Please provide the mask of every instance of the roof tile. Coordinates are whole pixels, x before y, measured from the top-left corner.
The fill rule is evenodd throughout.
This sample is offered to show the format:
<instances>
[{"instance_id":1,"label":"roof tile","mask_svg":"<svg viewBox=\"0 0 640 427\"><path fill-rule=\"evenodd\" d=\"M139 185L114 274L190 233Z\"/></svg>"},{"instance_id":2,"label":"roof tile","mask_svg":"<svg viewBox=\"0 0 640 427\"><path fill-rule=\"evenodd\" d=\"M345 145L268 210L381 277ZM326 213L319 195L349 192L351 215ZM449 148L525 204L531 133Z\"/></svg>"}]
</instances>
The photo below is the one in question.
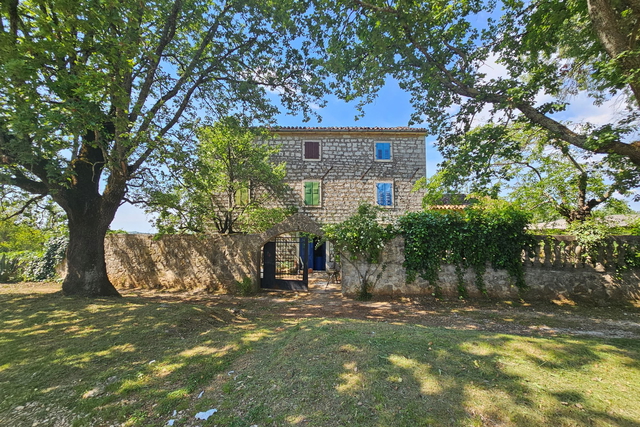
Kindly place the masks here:
<instances>
[{"instance_id":1,"label":"roof tile","mask_svg":"<svg viewBox=\"0 0 640 427\"><path fill-rule=\"evenodd\" d=\"M426 133L428 131L424 128L398 127L352 127L348 126L342 127L316 127L294 126L276 126L271 128L274 131L298 131L321 132L333 132L337 131L356 132L422 132Z\"/></svg>"}]
</instances>

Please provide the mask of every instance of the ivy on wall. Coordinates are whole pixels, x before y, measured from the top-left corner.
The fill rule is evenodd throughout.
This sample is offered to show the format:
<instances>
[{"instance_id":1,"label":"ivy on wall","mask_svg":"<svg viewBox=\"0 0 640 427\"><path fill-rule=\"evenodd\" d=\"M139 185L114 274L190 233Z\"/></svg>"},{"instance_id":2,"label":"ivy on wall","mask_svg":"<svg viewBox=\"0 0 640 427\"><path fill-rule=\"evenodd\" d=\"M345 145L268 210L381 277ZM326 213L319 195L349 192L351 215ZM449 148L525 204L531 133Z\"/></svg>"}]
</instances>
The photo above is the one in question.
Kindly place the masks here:
<instances>
[{"instance_id":1,"label":"ivy on wall","mask_svg":"<svg viewBox=\"0 0 640 427\"><path fill-rule=\"evenodd\" d=\"M335 251L338 256L336 260L351 264L357 273L360 284L359 298L368 299L386 267L385 263L381 263L382 254L385 244L391 240L396 234L395 228L389 224L380 224L385 220L378 217L385 214L384 209L367 204L360 204L356 213L341 223L324 225L322 229L324 233L323 241L327 240L331 242Z\"/></svg>"},{"instance_id":2,"label":"ivy on wall","mask_svg":"<svg viewBox=\"0 0 640 427\"><path fill-rule=\"evenodd\" d=\"M405 267L407 271L407 281L414 281L417 275L428 281L436 289L436 295L441 294L437 284L438 274L443 263L455 265L458 278L458 290L461 297L465 297L467 293L463 277L464 271L471 267L475 273L475 284L481 292L487 292L483 278L488 263L495 269L506 269L519 289L526 289L522 260L522 250L532 244L532 237L525 232L530 215L505 203L494 201L465 209L461 212L428 210L423 212L408 213L399 219L399 225L405 240Z\"/></svg>"}]
</instances>

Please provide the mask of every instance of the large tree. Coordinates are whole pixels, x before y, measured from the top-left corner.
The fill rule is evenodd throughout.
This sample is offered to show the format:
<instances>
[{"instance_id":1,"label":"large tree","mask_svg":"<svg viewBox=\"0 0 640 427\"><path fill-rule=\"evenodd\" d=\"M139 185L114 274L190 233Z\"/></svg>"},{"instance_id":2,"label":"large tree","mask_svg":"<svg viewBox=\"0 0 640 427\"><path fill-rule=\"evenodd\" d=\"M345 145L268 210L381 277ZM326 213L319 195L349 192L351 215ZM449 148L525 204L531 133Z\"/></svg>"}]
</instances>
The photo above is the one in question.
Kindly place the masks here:
<instances>
[{"instance_id":1,"label":"large tree","mask_svg":"<svg viewBox=\"0 0 640 427\"><path fill-rule=\"evenodd\" d=\"M441 170L423 183L428 190L424 200L425 204L439 204L438 199L444 193L459 193L464 192L504 197L531 213L538 222L565 218L568 222L583 221L589 218L596 209L606 209L610 212L630 212L627 204L615 196L630 196L630 189L637 187L640 182L640 172L636 169L626 169L612 159L578 149L559 139L549 139L546 133L530 126L515 124L498 133L493 125L480 126L467 133L465 139L449 151L448 157L441 165Z\"/></svg>"},{"instance_id":2,"label":"large tree","mask_svg":"<svg viewBox=\"0 0 640 427\"><path fill-rule=\"evenodd\" d=\"M153 2L130 0L11 0L2 3L0 17L0 182L17 187L36 196L49 195L67 214L70 239L67 256L67 275L63 283L63 293L70 295L119 295L107 278L104 256L104 236L132 181L141 178L150 156L165 146L181 123L198 115L233 114L236 110L264 120L278 111L269 101L272 93L278 93L285 108L309 112L308 100L317 100L323 91L307 57L307 45L298 40L305 27L300 25L300 17L306 10L306 2L250 0L158 0Z\"/></svg>"},{"instance_id":3,"label":"large tree","mask_svg":"<svg viewBox=\"0 0 640 427\"><path fill-rule=\"evenodd\" d=\"M628 167L640 167L640 142L633 141L633 133L638 127L640 92L640 51L637 45L640 35L640 6L630 0L545 0L541 1L423 0L317 0L313 25L317 42L326 49L325 65L337 75L334 85L336 93L345 99L361 98L364 104L371 101L390 75L395 78L402 88L410 92L415 110L412 122L426 122L433 133L439 135L438 145L446 157L448 148L458 143L477 122L477 116L485 112L495 125L506 125L515 120L524 121L573 146L594 152L617 156L629 162ZM561 122L557 116L580 93L599 103L618 95L626 106L616 119L604 124L581 123L573 126Z\"/></svg>"},{"instance_id":4,"label":"large tree","mask_svg":"<svg viewBox=\"0 0 640 427\"><path fill-rule=\"evenodd\" d=\"M214 232L229 234L244 230L244 226L251 218L252 213L258 212L263 217L270 211L264 207L283 197L288 187L284 182L286 172L284 163L274 164L270 158L280 150L265 141L273 137L272 133L260 128L248 128L234 118L225 118L211 126L203 126L196 128L194 136L197 140L195 151L176 161L172 159L166 162L167 168L153 186L148 187L147 211L157 214L155 224L160 232L176 233L185 232L195 233ZM274 208L276 213L283 209Z\"/></svg>"}]
</instances>

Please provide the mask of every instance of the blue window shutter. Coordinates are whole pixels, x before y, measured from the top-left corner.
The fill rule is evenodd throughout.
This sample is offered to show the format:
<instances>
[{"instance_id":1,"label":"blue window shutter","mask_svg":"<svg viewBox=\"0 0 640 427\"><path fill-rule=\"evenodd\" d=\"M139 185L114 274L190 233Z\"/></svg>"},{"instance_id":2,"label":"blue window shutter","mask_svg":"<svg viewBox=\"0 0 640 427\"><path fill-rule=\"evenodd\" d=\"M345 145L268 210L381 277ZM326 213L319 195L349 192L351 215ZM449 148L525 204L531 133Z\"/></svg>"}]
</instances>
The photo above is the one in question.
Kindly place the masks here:
<instances>
[{"instance_id":1,"label":"blue window shutter","mask_svg":"<svg viewBox=\"0 0 640 427\"><path fill-rule=\"evenodd\" d=\"M391 143L382 143L378 142L380 143L376 143L376 160L390 160L391 158L390 149L391 151Z\"/></svg>"},{"instance_id":2,"label":"blue window shutter","mask_svg":"<svg viewBox=\"0 0 640 427\"><path fill-rule=\"evenodd\" d=\"M392 191L392 183L376 183L377 195L377 204L381 206L393 206Z\"/></svg>"}]
</instances>

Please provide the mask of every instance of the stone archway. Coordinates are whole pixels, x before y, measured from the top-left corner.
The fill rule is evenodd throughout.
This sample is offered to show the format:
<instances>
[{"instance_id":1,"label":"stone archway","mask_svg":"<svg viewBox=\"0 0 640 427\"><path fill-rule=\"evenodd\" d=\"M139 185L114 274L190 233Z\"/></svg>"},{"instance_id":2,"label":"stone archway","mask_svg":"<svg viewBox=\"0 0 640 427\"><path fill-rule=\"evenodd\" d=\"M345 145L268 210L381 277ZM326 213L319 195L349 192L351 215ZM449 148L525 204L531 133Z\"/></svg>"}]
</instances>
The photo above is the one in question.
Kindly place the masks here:
<instances>
[{"instance_id":1,"label":"stone archway","mask_svg":"<svg viewBox=\"0 0 640 427\"><path fill-rule=\"evenodd\" d=\"M261 240L261 247L268 241L279 235L286 233L304 232L316 235L322 237L323 233L320 225L314 220L305 214L297 213L287 218L287 219L268 230L258 235Z\"/></svg>"},{"instance_id":2,"label":"stone archway","mask_svg":"<svg viewBox=\"0 0 640 427\"><path fill-rule=\"evenodd\" d=\"M313 253L309 256L307 246L314 247L308 241L306 236L291 236L292 234L300 232L322 237L323 233L319 224L306 215L298 213L291 216L281 223L259 235L260 242L259 253L257 257L259 264L257 269L259 273L258 281L261 288L270 289L293 290L308 290L308 272L313 268L313 264L309 264L309 257L313 258Z\"/></svg>"}]
</instances>

